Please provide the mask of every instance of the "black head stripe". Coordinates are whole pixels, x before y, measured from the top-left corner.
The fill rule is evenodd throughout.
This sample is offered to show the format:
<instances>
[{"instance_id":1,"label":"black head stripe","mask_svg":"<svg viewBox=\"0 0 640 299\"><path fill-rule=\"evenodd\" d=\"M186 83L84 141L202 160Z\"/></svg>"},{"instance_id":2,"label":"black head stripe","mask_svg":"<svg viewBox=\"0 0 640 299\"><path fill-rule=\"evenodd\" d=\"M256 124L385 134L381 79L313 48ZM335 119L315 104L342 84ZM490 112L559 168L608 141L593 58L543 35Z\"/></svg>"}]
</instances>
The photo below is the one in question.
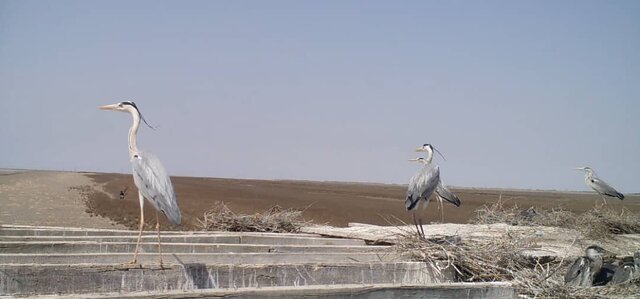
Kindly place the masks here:
<instances>
[{"instance_id":1,"label":"black head stripe","mask_svg":"<svg viewBox=\"0 0 640 299\"><path fill-rule=\"evenodd\" d=\"M138 108L134 102L130 101L124 101L121 104L125 105L129 105L134 107L137 111L138 109Z\"/></svg>"},{"instance_id":2,"label":"black head stripe","mask_svg":"<svg viewBox=\"0 0 640 299\"><path fill-rule=\"evenodd\" d=\"M143 122L150 128L155 130L155 127L151 126L146 120L143 116L141 112L138 108L136 104L132 101L124 101L119 104L124 105L129 105L135 108Z\"/></svg>"}]
</instances>

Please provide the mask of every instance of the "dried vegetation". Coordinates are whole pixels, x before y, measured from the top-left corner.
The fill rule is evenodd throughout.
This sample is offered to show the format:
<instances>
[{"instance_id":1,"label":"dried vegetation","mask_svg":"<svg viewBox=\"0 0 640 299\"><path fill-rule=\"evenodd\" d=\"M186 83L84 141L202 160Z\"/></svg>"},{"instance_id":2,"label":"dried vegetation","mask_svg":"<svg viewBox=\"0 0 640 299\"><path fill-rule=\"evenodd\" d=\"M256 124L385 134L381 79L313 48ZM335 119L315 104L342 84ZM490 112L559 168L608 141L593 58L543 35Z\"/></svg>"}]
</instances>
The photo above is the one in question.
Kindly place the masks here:
<instances>
[{"instance_id":1,"label":"dried vegetation","mask_svg":"<svg viewBox=\"0 0 640 299\"><path fill-rule=\"evenodd\" d=\"M252 215L240 214L234 212L226 205L222 202L216 202L213 208L205 212L203 218L198 220L203 229L208 230L243 232L263 232L292 233L299 232L302 226L308 224L302 217L302 211L291 209L284 209L277 205L270 208L261 213L257 213Z\"/></svg>"},{"instance_id":2,"label":"dried vegetation","mask_svg":"<svg viewBox=\"0 0 640 299\"><path fill-rule=\"evenodd\" d=\"M527 209L522 209L515 204L508 206L501 200L492 204L484 206L476 211L476 214L470 223L479 224L508 223L506 224L525 226L548 226L575 229L579 231L585 236L592 239L597 240L609 238L613 235L620 234L640 233L640 215L634 214L627 210L617 211L606 206L596 206L584 213L579 214L560 208L555 208L550 210L538 209L531 207Z\"/></svg>"},{"instance_id":3,"label":"dried vegetation","mask_svg":"<svg viewBox=\"0 0 640 299\"><path fill-rule=\"evenodd\" d=\"M456 241L426 240L420 238L413 232L405 235L396 246L400 253L409 253L416 260L427 262L440 271L453 269L460 281L470 282L491 281L511 281L519 292L521 298L640 298L640 280L636 279L629 284L586 288L565 287L563 277L573 260L543 260L529 257L522 253L536 248L535 237L506 232L501 236L483 242L457 239ZM545 210L523 209L516 206L507 206L500 200L495 203L479 209L473 222L478 224L505 223L513 225L540 226L551 226L577 229L587 236L596 240L608 238L615 234L640 232L640 215L635 215L627 211L617 212L605 207L597 207L583 214L578 214L560 209Z\"/></svg>"}]
</instances>

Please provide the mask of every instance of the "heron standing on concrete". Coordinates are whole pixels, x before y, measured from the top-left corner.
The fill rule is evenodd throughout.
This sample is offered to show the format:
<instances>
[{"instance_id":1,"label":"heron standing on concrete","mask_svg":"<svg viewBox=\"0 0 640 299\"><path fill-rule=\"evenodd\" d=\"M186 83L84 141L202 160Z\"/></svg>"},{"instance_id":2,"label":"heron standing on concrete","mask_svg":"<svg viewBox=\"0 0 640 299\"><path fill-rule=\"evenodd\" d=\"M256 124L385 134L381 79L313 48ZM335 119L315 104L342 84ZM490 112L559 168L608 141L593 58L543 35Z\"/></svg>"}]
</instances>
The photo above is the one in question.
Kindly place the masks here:
<instances>
[{"instance_id":1,"label":"heron standing on concrete","mask_svg":"<svg viewBox=\"0 0 640 299\"><path fill-rule=\"evenodd\" d=\"M158 235L158 246L160 262L160 266L162 266L162 257L158 211L162 212L172 224L177 225L181 224L181 215L180 210L177 204L176 197L170 178L157 157L149 153L141 152L137 147L137 133L141 119L146 123L135 103L130 101L126 101L118 103L99 107L99 109L106 110L110 110L131 113L134 122L129 130L128 138L129 152L130 160L132 164L134 182L138 189L140 209L141 216L140 217L139 234L133 259L130 263L136 265L144 223L144 210L143 210L145 198L152 204L156 211L156 227Z\"/></svg>"},{"instance_id":2,"label":"heron standing on concrete","mask_svg":"<svg viewBox=\"0 0 640 299\"><path fill-rule=\"evenodd\" d=\"M441 184L439 167L431 163L434 149L431 145L425 144L427 154L427 158L417 158L408 160L423 163L423 166L410 180L406 196L405 206L408 211L413 211L413 219L419 236L424 237L424 232L421 220L416 220L416 211L422 200L425 201L423 208L427 207L431 196L435 191L440 201L443 198L456 206L460 206L460 200Z\"/></svg>"},{"instance_id":3,"label":"heron standing on concrete","mask_svg":"<svg viewBox=\"0 0 640 299\"><path fill-rule=\"evenodd\" d=\"M616 190L605 182L597 177L594 171L589 167L580 167L575 170L582 170L586 172L585 176L585 180L586 184L598 193L601 197L606 206L607 202L604 196L614 197L622 200L624 199L624 195Z\"/></svg>"},{"instance_id":4,"label":"heron standing on concrete","mask_svg":"<svg viewBox=\"0 0 640 299\"><path fill-rule=\"evenodd\" d=\"M592 287L595 275L601 270L603 263L602 253L605 251L602 247L596 245L592 245L585 250L586 256L579 257L568 270L564 277L565 285L576 287Z\"/></svg>"}]
</instances>

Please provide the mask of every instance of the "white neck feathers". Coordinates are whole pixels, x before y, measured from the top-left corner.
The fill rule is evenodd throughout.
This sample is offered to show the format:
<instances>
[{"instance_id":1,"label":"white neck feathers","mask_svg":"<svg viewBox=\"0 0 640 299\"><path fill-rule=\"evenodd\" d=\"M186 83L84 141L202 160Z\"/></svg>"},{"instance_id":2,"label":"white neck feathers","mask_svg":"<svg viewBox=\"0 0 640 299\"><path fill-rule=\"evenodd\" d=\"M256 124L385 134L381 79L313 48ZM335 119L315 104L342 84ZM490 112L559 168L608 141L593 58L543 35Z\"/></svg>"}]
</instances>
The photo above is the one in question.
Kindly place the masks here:
<instances>
[{"instance_id":1,"label":"white neck feathers","mask_svg":"<svg viewBox=\"0 0 640 299\"><path fill-rule=\"evenodd\" d=\"M134 109L133 111L130 111L133 119L133 123L130 129L129 130L128 140L129 146L129 152L130 156L132 156L138 153L137 142L137 133L140 123L140 117L138 112Z\"/></svg>"},{"instance_id":2,"label":"white neck feathers","mask_svg":"<svg viewBox=\"0 0 640 299\"><path fill-rule=\"evenodd\" d=\"M426 164L430 164L432 161L433 155L433 151L430 147L426 147L427 155L426 159L425 157L426 163Z\"/></svg>"}]
</instances>

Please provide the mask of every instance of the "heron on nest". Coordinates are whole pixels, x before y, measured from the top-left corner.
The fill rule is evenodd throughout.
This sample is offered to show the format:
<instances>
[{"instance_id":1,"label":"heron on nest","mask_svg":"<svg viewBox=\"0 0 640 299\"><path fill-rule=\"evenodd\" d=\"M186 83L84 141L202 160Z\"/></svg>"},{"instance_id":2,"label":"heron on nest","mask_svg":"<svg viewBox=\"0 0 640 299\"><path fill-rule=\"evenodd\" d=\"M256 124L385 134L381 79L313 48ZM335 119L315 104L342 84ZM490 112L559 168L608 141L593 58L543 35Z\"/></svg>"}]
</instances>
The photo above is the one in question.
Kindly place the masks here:
<instances>
[{"instance_id":1,"label":"heron on nest","mask_svg":"<svg viewBox=\"0 0 640 299\"><path fill-rule=\"evenodd\" d=\"M586 255L575 260L574 262L567 272L564 277L565 285L576 287L591 287L593 284L594 278L603 266L603 261L602 254L604 253L604 249L597 245L590 245L585 251Z\"/></svg>"}]
</instances>

